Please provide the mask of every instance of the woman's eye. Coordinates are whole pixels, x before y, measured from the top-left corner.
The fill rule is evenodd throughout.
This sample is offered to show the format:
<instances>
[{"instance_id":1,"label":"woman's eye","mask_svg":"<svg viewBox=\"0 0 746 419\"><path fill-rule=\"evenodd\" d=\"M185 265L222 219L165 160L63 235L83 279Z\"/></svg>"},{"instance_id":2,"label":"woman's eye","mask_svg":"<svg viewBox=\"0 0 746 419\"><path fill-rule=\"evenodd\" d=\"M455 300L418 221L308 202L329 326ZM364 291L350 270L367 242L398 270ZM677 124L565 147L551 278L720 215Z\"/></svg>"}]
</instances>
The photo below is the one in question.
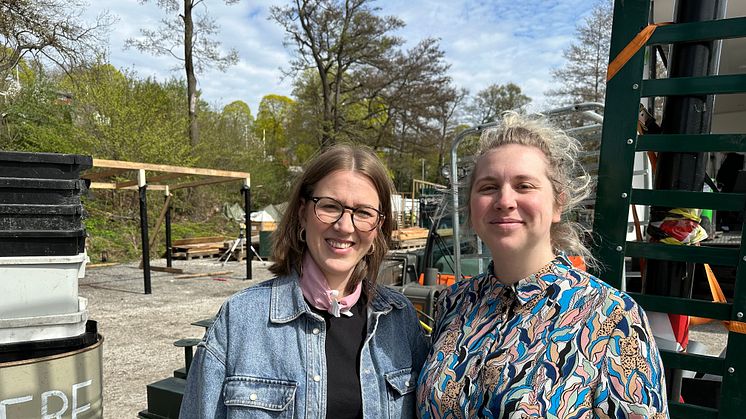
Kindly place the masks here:
<instances>
[{"instance_id":1,"label":"woman's eye","mask_svg":"<svg viewBox=\"0 0 746 419\"><path fill-rule=\"evenodd\" d=\"M534 187L532 184L528 183L522 183L518 185L518 189L534 189Z\"/></svg>"},{"instance_id":2,"label":"woman's eye","mask_svg":"<svg viewBox=\"0 0 746 419\"><path fill-rule=\"evenodd\" d=\"M367 218L371 218L375 217L375 213L371 210L361 209L357 209L355 213L358 217L363 219Z\"/></svg>"},{"instance_id":3,"label":"woman's eye","mask_svg":"<svg viewBox=\"0 0 746 419\"><path fill-rule=\"evenodd\" d=\"M480 186L478 190L481 192L488 192L493 191L497 188L496 187L495 185L482 185L484 186Z\"/></svg>"}]
</instances>

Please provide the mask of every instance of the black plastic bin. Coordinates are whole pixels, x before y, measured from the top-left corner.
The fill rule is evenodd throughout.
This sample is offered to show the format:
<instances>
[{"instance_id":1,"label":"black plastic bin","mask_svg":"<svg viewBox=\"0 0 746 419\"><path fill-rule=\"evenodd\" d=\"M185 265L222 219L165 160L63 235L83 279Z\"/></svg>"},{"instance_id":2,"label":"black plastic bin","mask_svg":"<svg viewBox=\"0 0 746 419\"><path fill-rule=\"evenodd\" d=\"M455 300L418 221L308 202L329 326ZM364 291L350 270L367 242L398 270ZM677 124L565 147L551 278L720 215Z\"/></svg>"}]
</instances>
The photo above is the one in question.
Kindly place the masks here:
<instances>
[{"instance_id":1,"label":"black plastic bin","mask_svg":"<svg viewBox=\"0 0 746 419\"><path fill-rule=\"evenodd\" d=\"M23 230L19 231L7 230L0 230L0 257L33 256L72 256L85 252L85 242L86 234L85 229L78 229L76 230Z\"/></svg>"},{"instance_id":2,"label":"black plastic bin","mask_svg":"<svg viewBox=\"0 0 746 419\"><path fill-rule=\"evenodd\" d=\"M28 204L10 204L8 205L0 205L0 230L12 231L35 230L55 231L62 230L80 230L84 228L83 221L85 214L82 204L72 205L50 205Z\"/></svg>"},{"instance_id":3,"label":"black plastic bin","mask_svg":"<svg viewBox=\"0 0 746 419\"><path fill-rule=\"evenodd\" d=\"M92 157L88 156L69 154L43 153L15 152L0 152L0 177L31 178L54 179L79 179L81 171L91 168L93 163Z\"/></svg>"},{"instance_id":4,"label":"black plastic bin","mask_svg":"<svg viewBox=\"0 0 746 419\"><path fill-rule=\"evenodd\" d=\"M89 319L86 323L86 332L81 335L67 338L15 343L11 344L0 344L0 363L17 361L50 356L56 355L87 347L97 342L101 338L97 331L97 322Z\"/></svg>"},{"instance_id":5,"label":"black plastic bin","mask_svg":"<svg viewBox=\"0 0 746 419\"><path fill-rule=\"evenodd\" d=\"M88 182L81 179L44 179L0 177L0 204L47 204L60 205L79 204L81 201L81 196L88 190Z\"/></svg>"}]
</instances>

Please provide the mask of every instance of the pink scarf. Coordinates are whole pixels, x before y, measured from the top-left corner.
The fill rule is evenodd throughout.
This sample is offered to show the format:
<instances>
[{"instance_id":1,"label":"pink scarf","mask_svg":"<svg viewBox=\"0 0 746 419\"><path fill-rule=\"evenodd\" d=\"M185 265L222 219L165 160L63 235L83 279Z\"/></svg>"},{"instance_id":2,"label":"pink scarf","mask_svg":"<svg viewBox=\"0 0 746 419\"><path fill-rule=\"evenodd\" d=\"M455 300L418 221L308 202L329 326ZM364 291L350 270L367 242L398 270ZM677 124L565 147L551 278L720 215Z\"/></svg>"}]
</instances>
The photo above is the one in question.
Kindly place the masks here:
<instances>
[{"instance_id":1,"label":"pink scarf","mask_svg":"<svg viewBox=\"0 0 746 419\"><path fill-rule=\"evenodd\" d=\"M353 316L349 309L356 304L361 294L362 282L358 284L353 292L347 296L342 298L338 298L339 291L330 289L323 273L308 252L306 252L303 259L302 268L302 275L300 281L302 292L306 300L318 310L324 310L336 317L340 317L340 313L346 316Z\"/></svg>"}]
</instances>

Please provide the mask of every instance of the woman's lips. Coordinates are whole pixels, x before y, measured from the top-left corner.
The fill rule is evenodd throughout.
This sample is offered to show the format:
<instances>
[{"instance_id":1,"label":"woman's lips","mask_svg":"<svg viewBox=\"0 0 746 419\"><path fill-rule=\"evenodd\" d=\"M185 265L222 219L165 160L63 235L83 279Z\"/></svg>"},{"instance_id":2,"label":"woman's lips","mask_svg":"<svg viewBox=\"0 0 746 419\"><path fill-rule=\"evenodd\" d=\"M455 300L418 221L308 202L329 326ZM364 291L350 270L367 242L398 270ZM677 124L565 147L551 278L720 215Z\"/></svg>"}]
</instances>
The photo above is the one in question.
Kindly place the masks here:
<instances>
[{"instance_id":1,"label":"woman's lips","mask_svg":"<svg viewBox=\"0 0 746 419\"><path fill-rule=\"evenodd\" d=\"M327 238L325 240L328 245L334 249L339 250L344 250L348 249L354 245L355 243L351 241L345 240L333 239Z\"/></svg>"}]
</instances>

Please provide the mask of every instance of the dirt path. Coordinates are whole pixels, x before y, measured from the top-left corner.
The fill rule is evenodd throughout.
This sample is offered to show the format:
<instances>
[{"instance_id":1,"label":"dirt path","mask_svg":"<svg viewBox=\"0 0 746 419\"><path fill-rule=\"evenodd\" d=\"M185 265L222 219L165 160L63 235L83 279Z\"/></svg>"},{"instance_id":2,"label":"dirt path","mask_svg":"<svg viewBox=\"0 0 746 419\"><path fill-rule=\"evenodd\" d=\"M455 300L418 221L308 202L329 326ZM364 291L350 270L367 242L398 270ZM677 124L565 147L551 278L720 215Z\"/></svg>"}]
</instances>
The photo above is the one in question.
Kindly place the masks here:
<instances>
[{"instance_id":1,"label":"dirt path","mask_svg":"<svg viewBox=\"0 0 746 419\"><path fill-rule=\"evenodd\" d=\"M218 279L208 278L175 279L175 274L152 272L152 294L145 296L142 273L135 263L106 267L87 269L85 278L80 279L79 295L88 298L89 318L98 322L99 332L104 338L104 418L136 418L138 412L146 408L146 385L173 375L173 370L184 366L184 350L173 346L174 341L187 337L201 338L204 332L202 328L190 325L194 321L213 316L226 298L238 291L271 277L264 263L253 261L253 281L245 280L246 263L229 262L224 267L209 258L189 261L174 261L174 267L181 268L190 273L233 271L230 275L220 275ZM153 260L153 266L165 266L165 260Z\"/></svg>"}]
</instances>

